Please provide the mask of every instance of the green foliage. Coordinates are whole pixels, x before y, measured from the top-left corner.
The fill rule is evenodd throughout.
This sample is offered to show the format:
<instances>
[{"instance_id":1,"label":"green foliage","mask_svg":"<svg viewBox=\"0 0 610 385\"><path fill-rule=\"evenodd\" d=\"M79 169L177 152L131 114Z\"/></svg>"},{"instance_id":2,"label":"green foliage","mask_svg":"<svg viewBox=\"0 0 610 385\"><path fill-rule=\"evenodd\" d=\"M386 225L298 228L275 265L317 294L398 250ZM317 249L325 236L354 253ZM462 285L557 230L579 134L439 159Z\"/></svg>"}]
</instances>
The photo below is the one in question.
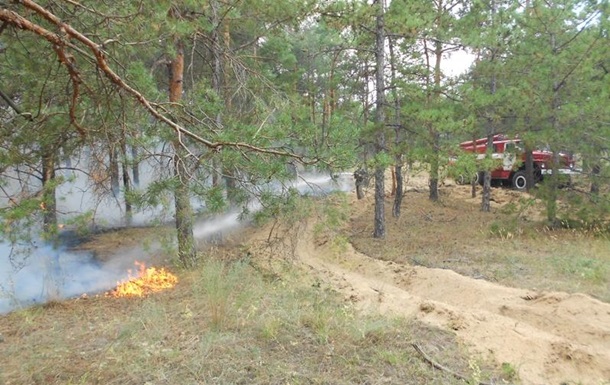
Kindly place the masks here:
<instances>
[{"instance_id":1,"label":"green foliage","mask_svg":"<svg viewBox=\"0 0 610 385\"><path fill-rule=\"evenodd\" d=\"M495 221L490 224L489 229L489 233L491 237L500 239L501 240L510 240L518 237L523 234L523 228L519 224L518 219L514 219L509 221Z\"/></svg>"},{"instance_id":2,"label":"green foliage","mask_svg":"<svg viewBox=\"0 0 610 385\"><path fill-rule=\"evenodd\" d=\"M586 172L598 168L599 173L584 182L598 184L602 188L589 199L559 192L562 203L555 208L555 190L539 196L549 201L548 210L563 220L597 224L607 220L608 166L602 162L608 142L608 41L607 6L598 2L582 4L569 0L529 3L529 10L514 2L474 2L440 9L425 1L392 1L385 15L385 29L396 52L388 92L385 123L374 125L372 108L375 7L359 2L318 2L252 0L231 4L214 1L204 4L191 0L154 2L149 8L130 1L107 3L87 2L76 11L55 6L48 9L103 47L109 66L161 113L209 142L237 142L275 151L286 151L331 170L347 170L364 163L370 168L390 166L402 160L423 162L436 178L453 152L446 144L481 136L487 129L520 134L526 141L578 154ZM65 51L72 56L81 81L77 103L71 99L76 85L48 42L29 32L10 28L3 33L2 90L34 118L25 120L5 105L0 109L0 170L5 181L18 166L32 171L28 184L40 175L42 158L46 153L69 158L91 149L103 174L110 153L125 146L118 163L128 168L147 158L172 156L163 147L178 137L175 131L149 117L140 104L101 73L87 48L73 39ZM212 213L246 202L252 193L262 192L267 218L296 206L290 194L277 198L261 187L274 180L280 183L290 178L286 164L297 159L262 153L241 147L222 146L216 151L180 135L188 150L191 195L202 200ZM140 211L153 206L167 207L177 185L165 163L159 162L155 173L158 178L144 190L123 188L125 201ZM167 106L167 62L177 54L176 42L184 43L185 63L182 105ZM479 57L469 74L455 80L436 67L436 56L444 63L454 46L465 46ZM23 191L27 197L17 207L1 207L5 223L35 224L40 213L37 191ZM473 156L459 154L447 172L454 177L496 167L492 160L475 161ZM210 180L223 174L239 185L229 192L226 184L212 187ZM16 4L11 8L48 28L49 24ZM382 132L388 139L383 151L375 151L374 143ZM47 184L48 195L64 181ZM78 133L75 122L86 131L85 137ZM138 154L127 154L132 147Z\"/></svg>"},{"instance_id":3,"label":"green foliage","mask_svg":"<svg viewBox=\"0 0 610 385\"><path fill-rule=\"evenodd\" d=\"M456 158L452 158L448 166L447 174L461 184L469 184L471 181L481 169L480 163L477 159L476 154L472 153L460 152Z\"/></svg>"},{"instance_id":4,"label":"green foliage","mask_svg":"<svg viewBox=\"0 0 610 385\"><path fill-rule=\"evenodd\" d=\"M371 169L379 168L383 168L384 169L392 165L394 160L389 153L385 152L379 152L368 162L367 167Z\"/></svg>"},{"instance_id":5,"label":"green foliage","mask_svg":"<svg viewBox=\"0 0 610 385\"><path fill-rule=\"evenodd\" d=\"M505 380L509 381L517 379L518 375L518 371L517 370L512 364L505 362L503 362L501 366L502 374L502 378Z\"/></svg>"},{"instance_id":6,"label":"green foliage","mask_svg":"<svg viewBox=\"0 0 610 385\"><path fill-rule=\"evenodd\" d=\"M29 240L36 234L31 234L31 230L36 229L36 225L39 220L39 217L32 214L40 211L41 200L38 198L30 198L28 199L22 199L17 205L3 209L0 213L3 225L0 232L1 235L12 242L17 242L21 240Z\"/></svg>"},{"instance_id":7,"label":"green foliage","mask_svg":"<svg viewBox=\"0 0 610 385\"><path fill-rule=\"evenodd\" d=\"M288 188L283 195L278 196L278 194L270 191L264 192L260 195L260 203L263 208L253 214L253 220L260 225L279 218L290 218L290 222L298 222L307 217L310 209L310 201L301 198L299 192L293 188Z\"/></svg>"}]
</instances>

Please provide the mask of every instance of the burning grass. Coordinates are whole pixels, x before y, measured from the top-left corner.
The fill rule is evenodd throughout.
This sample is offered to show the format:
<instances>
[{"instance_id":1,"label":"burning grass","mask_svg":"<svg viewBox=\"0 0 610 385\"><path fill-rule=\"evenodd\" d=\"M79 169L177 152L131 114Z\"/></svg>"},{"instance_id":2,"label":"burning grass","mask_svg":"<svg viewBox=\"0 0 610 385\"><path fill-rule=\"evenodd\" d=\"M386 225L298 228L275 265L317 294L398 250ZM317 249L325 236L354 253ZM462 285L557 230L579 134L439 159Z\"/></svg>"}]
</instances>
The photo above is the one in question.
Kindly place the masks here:
<instances>
[{"instance_id":1,"label":"burning grass","mask_svg":"<svg viewBox=\"0 0 610 385\"><path fill-rule=\"evenodd\" d=\"M153 267L147 268L144 263L136 261L135 264L138 268L138 272L135 274L130 270L128 271L129 277L126 281L117 283L117 287L113 290L106 293L107 296L116 297L140 297L168 289L172 288L177 284L178 278L164 267L159 268Z\"/></svg>"}]
</instances>

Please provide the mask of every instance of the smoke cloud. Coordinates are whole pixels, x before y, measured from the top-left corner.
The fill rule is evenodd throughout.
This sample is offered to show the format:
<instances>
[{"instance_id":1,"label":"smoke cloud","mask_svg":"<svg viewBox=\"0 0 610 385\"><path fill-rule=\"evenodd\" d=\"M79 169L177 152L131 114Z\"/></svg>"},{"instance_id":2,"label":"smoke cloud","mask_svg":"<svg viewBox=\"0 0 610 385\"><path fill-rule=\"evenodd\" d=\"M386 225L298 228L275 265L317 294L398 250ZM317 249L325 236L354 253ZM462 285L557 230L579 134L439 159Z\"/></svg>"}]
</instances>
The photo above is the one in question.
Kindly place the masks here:
<instances>
[{"instance_id":1,"label":"smoke cloud","mask_svg":"<svg viewBox=\"0 0 610 385\"><path fill-rule=\"evenodd\" d=\"M43 243L36 243L13 246L6 243L0 243L0 314L5 314L11 311L54 300L78 297L84 294L98 294L114 288L118 282L128 279L128 269L133 269L135 260L146 261L146 256L151 254L150 248L160 248L160 245L150 246L145 250L141 247L117 250L114 256L103 262L95 258L93 254L85 252L76 252L65 247L52 247ZM353 184L350 173L342 173L333 178L327 175L311 174L300 175L297 180L284 184L269 185L264 187L279 192L292 188L303 194L319 196L338 191L351 191ZM208 219L195 221L194 234L196 239L203 241L215 236L237 231L246 224L241 220L241 210L234 210ZM87 190L81 185L65 187L61 192L65 203L74 213L94 209L88 206L89 198L83 196ZM121 223L121 212L107 202L108 208L101 211L101 217L110 224ZM253 200L248 207L250 213L260 210L261 204ZM144 214L140 219L144 224L147 218L158 218L161 212Z\"/></svg>"}]
</instances>

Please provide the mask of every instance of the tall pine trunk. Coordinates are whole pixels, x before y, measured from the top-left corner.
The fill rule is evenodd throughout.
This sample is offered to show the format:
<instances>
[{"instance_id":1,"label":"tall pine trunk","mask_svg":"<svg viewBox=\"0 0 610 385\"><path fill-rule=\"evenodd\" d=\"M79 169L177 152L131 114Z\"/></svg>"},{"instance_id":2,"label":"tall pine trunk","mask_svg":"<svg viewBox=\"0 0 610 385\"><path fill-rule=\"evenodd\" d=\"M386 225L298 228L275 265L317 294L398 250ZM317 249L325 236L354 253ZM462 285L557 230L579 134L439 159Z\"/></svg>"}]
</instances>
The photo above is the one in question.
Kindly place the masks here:
<instances>
[{"instance_id":1,"label":"tall pine trunk","mask_svg":"<svg viewBox=\"0 0 610 385\"><path fill-rule=\"evenodd\" d=\"M210 35L211 42L212 68L212 88L216 93L216 94L220 99L224 96L222 91L223 75L222 56L220 30L221 17L219 14L219 1L213 0L210 3L212 29ZM218 186L224 178L222 176L224 170L221 169L222 165L218 164L218 159L212 158L213 167L212 168L212 182L213 186ZM215 123L218 129L221 129L223 123L221 110L217 110L215 117Z\"/></svg>"},{"instance_id":2,"label":"tall pine trunk","mask_svg":"<svg viewBox=\"0 0 610 385\"><path fill-rule=\"evenodd\" d=\"M133 178L132 183L136 186L138 186L140 182L139 168L138 151L137 147L135 145L131 147L132 168L132 172Z\"/></svg>"},{"instance_id":3,"label":"tall pine trunk","mask_svg":"<svg viewBox=\"0 0 610 385\"><path fill-rule=\"evenodd\" d=\"M535 173L534 167L533 150L532 146L529 142L525 142L525 162L526 184L526 191L530 193L537 181L538 177Z\"/></svg>"},{"instance_id":4,"label":"tall pine trunk","mask_svg":"<svg viewBox=\"0 0 610 385\"><path fill-rule=\"evenodd\" d=\"M483 186L481 206L481 211L486 212L491 212L491 171L486 169L483 173ZM493 151L493 147L494 127L492 122L488 120L487 135L486 156L491 158Z\"/></svg>"},{"instance_id":5,"label":"tall pine trunk","mask_svg":"<svg viewBox=\"0 0 610 385\"><path fill-rule=\"evenodd\" d=\"M385 140L385 116L384 112L385 100L384 77L385 57L384 9L384 0L376 0L377 9L376 28L376 48L375 52L376 58L376 112L375 119L377 127L377 144L376 153L381 154L385 152L386 143ZM374 230L373 234L374 238L385 238L385 167L382 165L377 165L375 171L375 207Z\"/></svg>"},{"instance_id":6,"label":"tall pine trunk","mask_svg":"<svg viewBox=\"0 0 610 385\"><path fill-rule=\"evenodd\" d=\"M396 63L396 59L392 40L390 37L389 44L390 61L392 81L392 90L394 106L394 130L395 136L394 140L395 148L395 154L394 159L395 163L394 168L395 181L394 202L392 212L393 217L399 218L401 214L401 209L403 194L403 179L402 174L403 158L401 145L402 141L401 129L400 104L397 88Z\"/></svg>"},{"instance_id":7,"label":"tall pine trunk","mask_svg":"<svg viewBox=\"0 0 610 385\"><path fill-rule=\"evenodd\" d=\"M439 172L440 164L439 160L440 148L440 139L439 130L431 123L429 130L432 150L430 154L429 196L429 199L433 201L438 201L439 197ZM434 101L437 103L441 97L441 65L443 50L441 39L436 39L434 49L435 56L434 79ZM443 27L442 18L443 2L439 0L437 9L438 15L436 21L436 27L440 29Z\"/></svg>"},{"instance_id":8,"label":"tall pine trunk","mask_svg":"<svg viewBox=\"0 0 610 385\"><path fill-rule=\"evenodd\" d=\"M546 206L548 224L552 228L559 227L559 222L557 218L558 181L559 155L556 150L552 152L551 173L546 184L547 189ZM550 125L553 135L556 135L561 129L558 120L559 109L561 103L559 94L562 87L562 82L555 80L553 83L552 97L551 102L551 108ZM551 32L550 41L551 53L553 57L557 56L559 48L556 39L555 34ZM555 76L557 76L554 71L550 71Z\"/></svg>"},{"instance_id":9,"label":"tall pine trunk","mask_svg":"<svg viewBox=\"0 0 610 385\"><path fill-rule=\"evenodd\" d=\"M485 170L483 174L483 188L481 206L481 211L486 212L491 212L491 170ZM493 145L493 138L495 134L495 125L493 115L496 109L492 107L492 111L488 111L489 115L486 122L487 143L486 144L486 156L490 159L494 150ZM490 93L491 96L495 95L497 90L496 63L496 57L498 48L491 48L491 55L490 59L491 65ZM491 18L492 28L495 28L496 20L496 15L497 9L495 0L491 0Z\"/></svg>"},{"instance_id":10,"label":"tall pine trunk","mask_svg":"<svg viewBox=\"0 0 610 385\"><path fill-rule=\"evenodd\" d=\"M193 212L190 200L190 177L186 163L188 152L183 146L186 145L180 141L183 139L179 137L172 142L174 152L173 159L173 171L176 184L174 191L175 209L175 225L177 232L178 254L179 259L182 265L187 266L192 266L196 261L196 248L193 229ZM184 51L182 42L177 41L175 48L177 53L169 65L170 75L169 99L171 103L178 103L181 99L183 88L184 60Z\"/></svg>"}]
</instances>

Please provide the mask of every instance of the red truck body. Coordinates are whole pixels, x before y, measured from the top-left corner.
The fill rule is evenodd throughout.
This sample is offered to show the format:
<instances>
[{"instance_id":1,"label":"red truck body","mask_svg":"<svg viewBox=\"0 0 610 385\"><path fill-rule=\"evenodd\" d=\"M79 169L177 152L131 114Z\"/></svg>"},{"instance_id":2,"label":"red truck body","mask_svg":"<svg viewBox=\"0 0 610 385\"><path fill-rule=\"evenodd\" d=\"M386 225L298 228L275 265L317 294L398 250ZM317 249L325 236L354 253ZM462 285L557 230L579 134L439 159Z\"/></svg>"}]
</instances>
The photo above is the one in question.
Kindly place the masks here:
<instances>
[{"instance_id":1,"label":"red truck body","mask_svg":"<svg viewBox=\"0 0 610 385\"><path fill-rule=\"evenodd\" d=\"M498 159L499 166L491 171L491 179L508 182L515 188L519 190L523 190L527 188L527 183L525 175L525 153L522 141L518 138L511 138L502 134L498 134L493 137L493 146L492 159ZM543 148L538 148L532 151L534 168L534 175L537 182L541 181L545 175L552 173L553 152ZM460 143L460 148L465 151L477 153L479 159L485 158L487 150L487 138L483 138L473 141L468 141ZM568 175L576 173L574 159L570 154L562 152L557 153L559 161L558 170L559 174ZM480 183L482 183L481 172L478 172L476 177Z\"/></svg>"}]
</instances>

